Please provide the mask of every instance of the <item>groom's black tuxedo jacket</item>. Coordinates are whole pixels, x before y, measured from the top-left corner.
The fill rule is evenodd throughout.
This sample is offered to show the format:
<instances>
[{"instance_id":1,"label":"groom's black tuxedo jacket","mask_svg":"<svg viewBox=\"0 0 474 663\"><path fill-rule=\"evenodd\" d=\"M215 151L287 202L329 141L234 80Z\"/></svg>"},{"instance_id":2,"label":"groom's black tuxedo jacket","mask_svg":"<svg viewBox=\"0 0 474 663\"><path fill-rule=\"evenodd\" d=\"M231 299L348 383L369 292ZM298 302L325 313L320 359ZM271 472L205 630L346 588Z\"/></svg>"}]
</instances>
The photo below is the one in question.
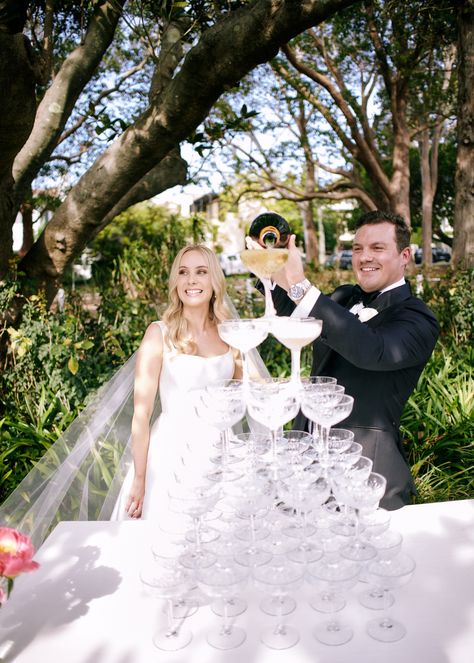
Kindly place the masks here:
<instances>
[{"instance_id":1,"label":"groom's black tuxedo jacket","mask_svg":"<svg viewBox=\"0 0 474 663\"><path fill-rule=\"evenodd\" d=\"M391 510L408 503L415 488L402 448L399 431L400 418L404 405L417 384L418 379L434 348L439 332L437 320L428 307L420 300L412 296L409 285L405 284L380 295L369 305L379 313L363 324L348 310L355 302L352 285L342 285L330 296L320 295L310 315L323 320L322 335L313 343L313 358L311 375L327 375L335 377L345 388L345 393L355 397L353 411L339 426L353 430L357 441L363 445L363 454L373 459L373 471L382 473L387 479L387 491L380 505ZM295 305L278 285L272 293L278 315L290 315ZM294 423L294 429L306 429L307 423L301 412Z\"/></svg>"}]
</instances>

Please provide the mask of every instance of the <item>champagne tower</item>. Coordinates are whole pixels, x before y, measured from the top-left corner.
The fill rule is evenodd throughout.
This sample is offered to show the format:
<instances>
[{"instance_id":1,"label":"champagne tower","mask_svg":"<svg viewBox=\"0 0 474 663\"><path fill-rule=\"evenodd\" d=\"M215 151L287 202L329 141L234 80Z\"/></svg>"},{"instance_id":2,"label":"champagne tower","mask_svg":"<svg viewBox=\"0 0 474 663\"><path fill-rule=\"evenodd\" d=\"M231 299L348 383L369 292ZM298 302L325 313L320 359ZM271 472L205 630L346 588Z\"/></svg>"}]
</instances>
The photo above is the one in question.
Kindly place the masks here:
<instances>
[{"instance_id":1,"label":"champagne tower","mask_svg":"<svg viewBox=\"0 0 474 663\"><path fill-rule=\"evenodd\" d=\"M266 212L257 216L253 221L250 227L249 236L260 244L264 248L286 248L288 243L291 230L287 221L281 216L273 212Z\"/></svg>"}]
</instances>

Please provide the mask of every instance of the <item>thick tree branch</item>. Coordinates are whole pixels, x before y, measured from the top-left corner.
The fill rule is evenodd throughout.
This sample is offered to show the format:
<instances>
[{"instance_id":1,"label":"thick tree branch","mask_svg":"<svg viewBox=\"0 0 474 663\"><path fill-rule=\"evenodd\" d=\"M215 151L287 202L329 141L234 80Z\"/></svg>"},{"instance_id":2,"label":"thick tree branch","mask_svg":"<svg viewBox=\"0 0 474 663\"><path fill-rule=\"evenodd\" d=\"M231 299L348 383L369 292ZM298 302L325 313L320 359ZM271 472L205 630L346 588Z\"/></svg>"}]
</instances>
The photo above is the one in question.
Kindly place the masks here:
<instances>
[{"instance_id":1,"label":"thick tree branch","mask_svg":"<svg viewBox=\"0 0 474 663\"><path fill-rule=\"evenodd\" d=\"M119 214L127 208L140 202L148 200L162 192L177 185L182 185L186 183L187 175L187 162L180 157L179 150L175 149L169 154L156 166L152 169L123 196L120 200L102 220L95 233L99 232L103 228Z\"/></svg>"},{"instance_id":2,"label":"thick tree branch","mask_svg":"<svg viewBox=\"0 0 474 663\"><path fill-rule=\"evenodd\" d=\"M346 148L356 160L360 161L378 183L380 188L387 196L390 191L390 183L381 165L378 153L373 142L371 132L368 136L370 142L367 142L366 137L362 135L358 127L357 120L342 92L348 92L342 82L342 78L339 71L336 76L336 80L341 81L342 91L335 86L328 77L302 62L296 55L292 48L287 45L282 50L295 69L323 87L330 95L346 120L352 139L351 141L335 116L316 96L311 94L311 101L318 109L343 143ZM317 48L324 52L323 43L314 36ZM332 72L336 69L335 63L331 63ZM300 91L305 87L298 83ZM330 57L325 54L326 62ZM363 110L359 108L359 114Z\"/></svg>"},{"instance_id":3,"label":"thick tree branch","mask_svg":"<svg viewBox=\"0 0 474 663\"><path fill-rule=\"evenodd\" d=\"M204 33L198 44L189 51L180 70L170 82L159 99L100 156L70 193L20 266L46 290L49 301L54 296L58 277L63 273L66 266L81 249L116 203L137 182L185 138L192 133L205 118L213 104L225 90L235 86L251 69L275 56L280 46L305 29L328 18L335 12L352 4L354 0L308 0L302 3L298 0L257 0L229 14L225 18Z\"/></svg>"},{"instance_id":4,"label":"thick tree branch","mask_svg":"<svg viewBox=\"0 0 474 663\"><path fill-rule=\"evenodd\" d=\"M44 96L38 108L34 126L29 139L15 159L13 172L17 202L21 202L22 192L29 187L40 168L53 151L79 96L95 71L112 40L126 0L107 0L95 4L94 13L89 23L84 41L67 57Z\"/></svg>"}]
</instances>

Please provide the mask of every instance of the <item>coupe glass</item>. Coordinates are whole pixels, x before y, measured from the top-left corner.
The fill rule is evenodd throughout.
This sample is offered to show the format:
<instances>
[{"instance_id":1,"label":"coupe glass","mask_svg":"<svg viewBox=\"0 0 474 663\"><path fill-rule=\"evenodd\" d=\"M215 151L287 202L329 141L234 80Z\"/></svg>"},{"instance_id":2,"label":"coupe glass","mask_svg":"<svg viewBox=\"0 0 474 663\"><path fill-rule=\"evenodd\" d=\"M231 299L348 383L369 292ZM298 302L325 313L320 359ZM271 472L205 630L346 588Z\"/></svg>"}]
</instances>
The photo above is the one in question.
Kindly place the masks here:
<instances>
[{"instance_id":1,"label":"coupe glass","mask_svg":"<svg viewBox=\"0 0 474 663\"><path fill-rule=\"evenodd\" d=\"M220 431L221 439L221 455L214 457L212 460L223 465L239 461L240 457L233 455L230 450L230 437L229 432L232 426L238 423L244 417L246 408L243 393L243 384L241 380L230 379L213 383L201 390L196 390L194 401L197 414L210 424Z\"/></svg>"},{"instance_id":2,"label":"coupe glass","mask_svg":"<svg viewBox=\"0 0 474 663\"><path fill-rule=\"evenodd\" d=\"M301 408L304 415L309 419L320 426L321 446L321 453L327 454L329 431L331 427L343 420L349 415L353 408L354 398L343 393L343 387L339 385L327 386L319 388L314 388L314 384L304 387Z\"/></svg>"},{"instance_id":3,"label":"coupe glass","mask_svg":"<svg viewBox=\"0 0 474 663\"><path fill-rule=\"evenodd\" d=\"M343 474L356 464L362 453L363 446L357 442L351 442L350 446L346 450L341 453L333 454L331 458L331 463L329 469L329 478L333 477L337 477ZM339 430L334 428L330 432Z\"/></svg>"},{"instance_id":4,"label":"coupe glass","mask_svg":"<svg viewBox=\"0 0 474 663\"><path fill-rule=\"evenodd\" d=\"M174 651L184 648L192 641L192 632L181 624L176 622L174 611L174 601L186 594L193 586L192 578L185 569L177 567L160 567L157 563L145 565L140 572L140 578L148 594L167 601L167 627L159 630L153 638L153 642L157 648L166 651Z\"/></svg>"},{"instance_id":5,"label":"coupe glass","mask_svg":"<svg viewBox=\"0 0 474 663\"><path fill-rule=\"evenodd\" d=\"M365 536L371 537L372 536L377 536L383 533L390 527L391 515L390 511L380 507L367 513L362 512L360 515L362 524L365 532Z\"/></svg>"},{"instance_id":6,"label":"coupe glass","mask_svg":"<svg viewBox=\"0 0 474 663\"><path fill-rule=\"evenodd\" d=\"M299 384L300 380L300 375L301 353L302 348L314 341L321 334L322 326L322 321L313 317L300 318L283 316L278 316L273 319L271 323L270 331L277 339L281 343L291 351L291 379Z\"/></svg>"},{"instance_id":7,"label":"coupe glass","mask_svg":"<svg viewBox=\"0 0 474 663\"><path fill-rule=\"evenodd\" d=\"M272 446L271 448L273 461L276 461L278 432L281 427L295 417L299 410L300 401L299 396L299 390L295 389L294 384L288 378L270 378L257 381L252 380L249 384L248 399L247 403L249 414L258 422L270 430Z\"/></svg>"},{"instance_id":8,"label":"coupe glass","mask_svg":"<svg viewBox=\"0 0 474 663\"><path fill-rule=\"evenodd\" d=\"M288 555L298 547L298 540L294 537L286 535L284 527L274 526L270 528L270 536L259 543L259 547L272 555L271 561L281 558L283 556ZM261 607L266 614L276 615L280 614L280 607L275 599L270 602L265 602L266 608ZM281 614L287 614L295 609L296 606L293 599L285 601L285 607ZM290 520L286 516L284 520Z\"/></svg>"},{"instance_id":9,"label":"coupe glass","mask_svg":"<svg viewBox=\"0 0 474 663\"><path fill-rule=\"evenodd\" d=\"M313 447L318 453L317 459L323 468L327 478L329 469L342 458L344 454L350 447L353 442L354 437L354 433L348 429L338 428L332 428L328 432L327 439L325 443L326 446L320 445L318 440L313 440Z\"/></svg>"},{"instance_id":10,"label":"coupe glass","mask_svg":"<svg viewBox=\"0 0 474 663\"><path fill-rule=\"evenodd\" d=\"M302 378L302 385L305 389L309 384L318 385L324 385L328 386L337 384L337 378L330 376L311 376L308 378ZM309 432L313 434L315 438L320 438L320 432L318 429L318 425L310 420L309 421Z\"/></svg>"},{"instance_id":11,"label":"coupe glass","mask_svg":"<svg viewBox=\"0 0 474 663\"><path fill-rule=\"evenodd\" d=\"M274 484L265 476L255 472L249 474L241 480L230 486L226 492L229 502L237 514L249 518L249 526L237 530L235 534L236 538L248 542L248 546L244 549L235 553L234 558L236 562L245 566L255 566L267 563L271 558L271 554L257 546L257 540L268 537L270 533L269 529L265 527L258 529L258 535L255 520L258 514L265 513L272 504L274 499Z\"/></svg>"},{"instance_id":12,"label":"coupe glass","mask_svg":"<svg viewBox=\"0 0 474 663\"><path fill-rule=\"evenodd\" d=\"M359 602L365 607L375 610L380 610L392 605L394 601L393 595L384 591L383 587L377 582L378 578L366 571L363 575L363 579L369 582L371 586L359 595ZM377 561L382 561L389 562L400 553L402 542L402 535L398 532L391 530L386 530L374 536L370 536L369 542L376 548L377 554Z\"/></svg>"},{"instance_id":13,"label":"coupe glass","mask_svg":"<svg viewBox=\"0 0 474 663\"><path fill-rule=\"evenodd\" d=\"M265 340L268 335L269 327L266 318L249 318L247 319L233 319L220 322L217 326L219 335L224 342L240 351L242 355L242 364L244 389L249 382L249 372L247 355L250 350L256 347Z\"/></svg>"},{"instance_id":14,"label":"coupe glass","mask_svg":"<svg viewBox=\"0 0 474 663\"><path fill-rule=\"evenodd\" d=\"M309 603L315 610L331 614L329 621L315 628L314 634L318 641L328 645L340 645L349 641L353 635L352 628L336 617L335 613L343 609L346 603L344 593L357 583L361 568L359 564L343 559L336 553L325 557L321 561L308 565L308 580L317 586L322 586L324 590Z\"/></svg>"},{"instance_id":15,"label":"coupe glass","mask_svg":"<svg viewBox=\"0 0 474 663\"><path fill-rule=\"evenodd\" d=\"M215 562L215 556L203 550L200 531L202 516L212 510L221 497L222 493L218 486L208 484L192 485L178 484L169 490L170 509L179 513L184 513L192 517L194 526L194 549L180 556L179 560L183 566L192 569L209 566Z\"/></svg>"},{"instance_id":16,"label":"coupe glass","mask_svg":"<svg viewBox=\"0 0 474 663\"><path fill-rule=\"evenodd\" d=\"M341 549L341 554L346 558L357 561L366 561L372 559L376 554L376 550L373 545L361 539L360 534L360 518L359 514L360 510L368 511L377 509L380 501L385 493L386 485L386 478L380 474L376 473L370 473L366 481L361 481L349 480L347 474L345 483L338 481L338 497L342 502L355 509L356 523L355 533L352 541Z\"/></svg>"},{"instance_id":17,"label":"coupe glass","mask_svg":"<svg viewBox=\"0 0 474 663\"><path fill-rule=\"evenodd\" d=\"M278 465L290 467L294 471L302 470L309 465L314 462L314 459L305 454L310 448L312 444L312 435L304 431L292 430L287 430L278 435L276 443L276 450L277 452L276 461ZM272 463L275 459L271 458Z\"/></svg>"},{"instance_id":18,"label":"coupe glass","mask_svg":"<svg viewBox=\"0 0 474 663\"><path fill-rule=\"evenodd\" d=\"M373 461L367 457L363 456L358 453L357 458L352 460L351 464L346 468L344 463L342 468L336 468L333 464L329 470L332 492L339 504L343 504L343 510L348 519L348 525L352 527L352 532L354 532L355 520L350 515L350 510L355 515L355 509L346 502L347 496L347 486L352 483L365 483L372 471ZM342 519L339 519L338 525L342 527ZM358 526L360 530L361 523Z\"/></svg>"},{"instance_id":19,"label":"coupe glass","mask_svg":"<svg viewBox=\"0 0 474 663\"><path fill-rule=\"evenodd\" d=\"M298 588L302 585L304 577L304 570L302 566L293 563L280 556L270 564L256 568L253 572L253 580L256 588L270 595L269 603L274 605L275 599L280 608L277 612L278 622L275 627L266 629L261 633L261 641L272 649L284 649L294 646L299 640L299 634L297 630L283 623L283 612L285 604L285 600L290 592ZM262 602L261 606L263 610L266 604Z\"/></svg>"},{"instance_id":20,"label":"coupe glass","mask_svg":"<svg viewBox=\"0 0 474 663\"><path fill-rule=\"evenodd\" d=\"M281 484L279 495L286 504L291 506L297 511L299 519L283 530L287 535L299 538L300 542L296 548L288 553L288 558L293 561L303 563L315 561L322 556L322 550L320 546L307 540L316 532L316 528L308 522L307 514L318 508L326 501L330 494L330 490L326 481L321 478L321 468L315 464L303 470L294 473L290 482Z\"/></svg>"},{"instance_id":21,"label":"coupe glass","mask_svg":"<svg viewBox=\"0 0 474 663\"><path fill-rule=\"evenodd\" d=\"M329 455L331 462L327 470L327 477L331 487L333 494L337 494L337 489L334 488L334 482L340 478L343 480L344 475L355 465L361 456L362 450L362 444L355 442L351 442L350 447L341 453ZM341 512L337 522L337 527L341 528L340 533L344 535L353 532L354 523L353 518L347 505L342 505ZM331 429L334 431L339 429Z\"/></svg>"},{"instance_id":22,"label":"coupe glass","mask_svg":"<svg viewBox=\"0 0 474 663\"><path fill-rule=\"evenodd\" d=\"M372 472L373 462L370 458L360 455L357 459L347 470L345 474L346 479L346 483L360 483L366 481Z\"/></svg>"},{"instance_id":23,"label":"coupe glass","mask_svg":"<svg viewBox=\"0 0 474 663\"><path fill-rule=\"evenodd\" d=\"M411 578L415 570L416 565L414 559L408 555L402 553L388 560L376 560L370 563L367 568L367 576L373 583L382 589L385 598L384 607L384 614L379 618L374 619L369 622L367 628L367 633L373 638L385 642L394 642L403 638L406 633L406 628L402 623L394 619L388 615L387 610L389 606L389 591L397 588L408 582Z\"/></svg>"},{"instance_id":24,"label":"coupe glass","mask_svg":"<svg viewBox=\"0 0 474 663\"><path fill-rule=\"evenodd\" d=\"M319 478L308 492L308 499L314 499L314 504L312 508L310 507L304 511L305 521L306 526L303 530L299 545L296 549L288 553L288 558L293 561L303 564L307 564L315 561L321 558L324 551L320 541L316 536L308 535L307 514L310 510L318 509L322 499L326 499L329 494L329 488L324 478ZM313 497L313 492L317 492L317 497Z\"/></svg>"},{"instance_id":25,"label":"coupe glass","mask_svg":"<svg viewBox=\"0 0 474 663\"><path fill-rule=\"evenodd\" d=\"M264 286L265 300L265 310L264 317L268 318L276 316L276 311L273 302L271 292L271 276L280 269L288 259L288 249L280 248L268 248L263 250L255 249L246 249L240 253L242 261L250 271L258 277Z\"/></svg>"},{"instance_id":26,"label":"coupe glass","mask_svg":"<svg viewBox=\"0 0 474 663\"><path fill-rule=\"evenodd\" d=\"M219 565L232 565L234 562L233 556L238 552L243 550L247 547L246 543L235 538L230 530L224 533L216 540L203 546L208 551L215 555ZM212 611L219 616L223 616L225 606L227 617L234 617L239 615L246 611L247 607L247 602L239 596L216 599L210 606ZM214 567L206 567L211 569Z\"/></svg>"},{"instance_id":27,"label":"coupe glass","mask_svg":"<svg viewBox=\"0 0 474 663\"><path fill-rule=\"evenodd\" d=\"M159 566L172 569L176 567L177 559L188 551L188 542L184 539L180 537L174 538L169 538L161 531L161 536L157 537L152 541L151 550L153 556ZM173 603L173 614L175 619L183 619L192 615L196 612L200 602L188 596L179 596Z\"/></svg>"},{"instance_id":28,"label":"coupe glass","mask_svg":"<svg viewBox=\"0 0 474 663\"><path fill-rule=\"evenodd\" d=\"M259 467L264 467L266 463L265 456L268 452L270 448L271 442L269 434L248 432L250 433L240 433L232 436L232 441L238 445L236 453L243 456L243 467L250 472L258 470Z\"/></svg>"},{"instance_id":29,"label":"coupe glass","mask_svg":"<svg viewBox=\"0 0 474 663\"><path fill-rule=\"evenodd\" d=\"M242 644L246 638L246 633L242 628L234 626L229 620L228 605L235 597L242 592L248 581L248 570L228 560L217 561L213 568L201 569L197 572L197 581L201 590L211 598L223 600L222 624L220 629L210 631L207 635L207 642L212 646L218 649L225 650L235 648Z\"/></svg>"}]
</instances>

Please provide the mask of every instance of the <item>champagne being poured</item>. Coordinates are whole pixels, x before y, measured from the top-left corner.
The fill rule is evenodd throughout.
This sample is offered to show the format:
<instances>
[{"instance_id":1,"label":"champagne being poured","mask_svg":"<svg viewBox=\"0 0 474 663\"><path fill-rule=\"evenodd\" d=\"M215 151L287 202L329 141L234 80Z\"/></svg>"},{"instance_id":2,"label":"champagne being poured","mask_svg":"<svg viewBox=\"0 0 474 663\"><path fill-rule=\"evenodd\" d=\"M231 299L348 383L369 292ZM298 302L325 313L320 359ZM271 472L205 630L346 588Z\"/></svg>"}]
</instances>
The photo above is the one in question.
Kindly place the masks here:
<instances>
[{"instance_id":1,"label":"champagne being poured","mask_svg":"<svg viewBox=\"0 0 474 663\"><path fill-rule=\"evenodd\" d=\"M283 217L273 212L268 212L259 215L253 221L250 227L249 234L251 238L259 243L262 248L286 248L288 243L291 232L289 225Z\"/></svg>"},{"instance_id":2,"label":"champagne being poured","mask_svg":"<svg viewBox=\"0 0 474 663\"><path fill-rule=\"evenodd\" d=\"M252 273L256 274L260 278L270 278L272 274L279 270L288 258L288 251L286 247L288 243L291 231L287 221L282 217L275 213L269 212L261 214L254 219L250 227L249 235L256 250L252 249L247 249L241 253L242 260ZM264 251L257 250L258 248L267 249Z\"/></svg>"},{"instance_id":3,"label":"champagne being poured","mask_svg":"<svg viewBox=\"0 0 474 663\"><path fill-rule=\"evenodd\" d=\"M242 251L240 255L243 262L251 272L261 279L265 289L266 307L265 316L274 316L275 312L271 298L268 279L284 265L288 258L288 251L287 247L291 231L287 221L277 213L267 212L256 217L250 226L249 235L253 248Z\"/></svg>"}]
</instances>

